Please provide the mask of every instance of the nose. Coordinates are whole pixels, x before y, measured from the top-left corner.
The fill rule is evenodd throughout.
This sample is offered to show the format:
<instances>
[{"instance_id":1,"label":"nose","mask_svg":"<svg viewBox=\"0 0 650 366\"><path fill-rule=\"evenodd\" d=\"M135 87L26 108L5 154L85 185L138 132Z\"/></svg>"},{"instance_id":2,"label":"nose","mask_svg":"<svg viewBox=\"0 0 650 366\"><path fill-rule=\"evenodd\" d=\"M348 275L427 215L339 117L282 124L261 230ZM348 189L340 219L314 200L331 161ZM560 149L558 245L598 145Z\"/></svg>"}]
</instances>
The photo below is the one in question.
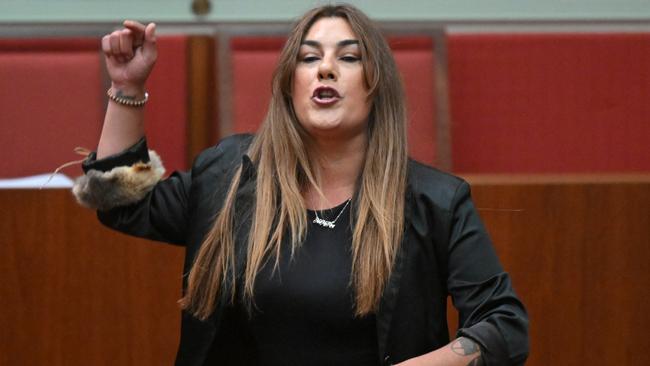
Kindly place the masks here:
<instances>
[{"instance_id":1,"label":"nose","mask_svg":"<svg viewBox=\"0 0 650 366\"><path fill-rule=\"evenodd\" d=\"M323 71L325 72L319 71L318 78L319 76L319 80L329 80L336 81L336 77L334 73L331 71Z\"/></svg>"},{"instance_id":2,"label":"nose","mask_svg":"<svg viewBox=\"0 0 650 366\"><path fill-rule=\"evenodd\" d=\"M318 73L318 80L327 80L336 81L338 77L337 72L335 69L334 61L333 63L330 58L323 58L322 62L319 64Z\"/></svg>"}]
</instances>

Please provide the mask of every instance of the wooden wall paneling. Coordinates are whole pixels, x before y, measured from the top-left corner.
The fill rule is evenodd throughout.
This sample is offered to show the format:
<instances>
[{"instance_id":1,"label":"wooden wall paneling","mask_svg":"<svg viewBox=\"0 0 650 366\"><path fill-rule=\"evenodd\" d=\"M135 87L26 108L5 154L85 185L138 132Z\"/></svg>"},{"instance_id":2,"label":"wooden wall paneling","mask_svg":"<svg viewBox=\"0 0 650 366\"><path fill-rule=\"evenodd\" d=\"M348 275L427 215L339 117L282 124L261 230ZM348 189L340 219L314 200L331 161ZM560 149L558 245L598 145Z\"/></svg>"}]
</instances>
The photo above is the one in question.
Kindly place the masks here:
<instances>
[{"instance_id":1,"label":"wooden wall paneling","mask_svg":"<svg viewBox=\"0 0 650 366\"><path fill-rule=\"evenodd\" d=\"M176 301L180 297L183 249L125 236L102 227L93 212L77 205L68 190L0 190L0 232L0 272L4 278L0 282L0 365L168 365L173 363L178 343L180 313Z\"/></svg>"},{"instance_id":2,"label":"wooden wall paneling","mask_svg":"<svg viewBox=\"0 0 650 366\"><path fill-rule=\"evenodd\" d=\"M452 171L453 165L451 139L451 117L449 95L448 68L447 41L446 33L444 29L439 29L432 32L432 36L434 41L434 56L435 94L436 116L433 122L436 129L436 147L437 167L446 171Z\"/></svg>"},{"instance_id":3,"label":"wooden wall paneling","mask_svg":"<svg viewBox=\"0 0 650 366\"><path fill-rule=\"evenodd\" d=\"M546 181L542 178L518 182L472 179L473 195L477 206L491 235L502 263L512 277L515 288L529 311L530 318L531 354L528 365L650 365L650 356L644 351L650 348L650 338L639 335L639 330L650 327L650 299L647 295L650 284L647 267L650 256L650 177L646 176L635 183L623 178L624 183L617 182L616 178L597 182L560 180Z\"/></svg>"},{"instance_id":4,"label":"wooden wall paneling","mask_svg":"<svg viewBox=\"0 0 650 366\"><path fill-rule=\"evenodd\" d=\"M219 92L218 95L218 119L215 124L214 128L217 136L221 138L231 135L233 130L233 109L232 105L233 101L232 90L232 69L230 43L231 35L227 32L223 31L218 33L217 40L217 83Z\"/></svg>"},{"instance_id":5,"label":"wooden wall paneling","mask_svg":"<svg viewBox=\"0 0 650 366\"><path fill-rule=\"evenodd\" d=\"M215 122L218 111L218 93L216 77L217 58L216 51L216 40L214 36L206 35L189 36L187 53L188 59L188 85L187 108L188 120L187 166L191 166L192 162L197 155L206 148L215 144L219 138L214 127Z\"/></svg>"}]
</instances>

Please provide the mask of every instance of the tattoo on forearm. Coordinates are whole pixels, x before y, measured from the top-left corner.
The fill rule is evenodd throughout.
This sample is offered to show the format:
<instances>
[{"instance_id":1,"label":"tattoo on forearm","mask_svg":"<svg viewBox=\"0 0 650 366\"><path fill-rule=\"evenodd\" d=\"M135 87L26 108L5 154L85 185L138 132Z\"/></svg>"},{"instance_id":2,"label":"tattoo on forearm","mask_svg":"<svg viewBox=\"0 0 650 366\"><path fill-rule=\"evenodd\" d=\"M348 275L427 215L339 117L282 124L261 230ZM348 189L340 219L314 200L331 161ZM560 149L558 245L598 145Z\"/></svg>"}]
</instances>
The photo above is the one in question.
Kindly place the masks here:
<instances>
[{"instance_id":1,"label":"tattoo on forearm","mask_svg":"<svg viewBox=\"0 0 650 366\"><path fill-rule=\"evenodd\" d=\"M479 348L477 344L468 338L461 337L452 342L450 346L453 351L457 354L463 356L467 356L479 352Z\"/></svg>"},{"instance_id":2,"label":"tattoo on forearm","mask_svg":"<svg viewBox=\"0 0 650 366\"><path fill-rule=\"evenodd\" d=\"M461 356L475 356L466 366L483 366L482 358L480 354L480 349L476 343L468 338L460 337L451 343L450 347L453 352Z\"/></svg>"}]
</instances>

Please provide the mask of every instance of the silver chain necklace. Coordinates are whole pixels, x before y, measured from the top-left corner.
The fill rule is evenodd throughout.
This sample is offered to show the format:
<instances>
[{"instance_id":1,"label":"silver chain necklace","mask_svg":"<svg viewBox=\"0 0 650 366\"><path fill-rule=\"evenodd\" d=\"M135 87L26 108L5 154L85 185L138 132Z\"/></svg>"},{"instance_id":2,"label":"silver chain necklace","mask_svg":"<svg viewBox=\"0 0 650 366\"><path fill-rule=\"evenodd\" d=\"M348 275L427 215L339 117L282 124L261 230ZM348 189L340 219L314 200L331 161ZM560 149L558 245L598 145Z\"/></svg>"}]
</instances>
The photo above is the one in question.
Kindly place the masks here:
<instances>
[{"instance_id":1,"label":"silver chain necklace","mask_svg":"<svg viewBox=\"0 0 650 366\"><path fill-rule=\"evenodd\" d=\"M352 199L348 199L345 205L334 219L330 221L319 217L318 215L318 211L314 211L315 215L315 220L314 218L313 223L315 223L326 228L332 229L336 226L336 222L348 206L351 200Z\"/></svg>"}]
</instances>

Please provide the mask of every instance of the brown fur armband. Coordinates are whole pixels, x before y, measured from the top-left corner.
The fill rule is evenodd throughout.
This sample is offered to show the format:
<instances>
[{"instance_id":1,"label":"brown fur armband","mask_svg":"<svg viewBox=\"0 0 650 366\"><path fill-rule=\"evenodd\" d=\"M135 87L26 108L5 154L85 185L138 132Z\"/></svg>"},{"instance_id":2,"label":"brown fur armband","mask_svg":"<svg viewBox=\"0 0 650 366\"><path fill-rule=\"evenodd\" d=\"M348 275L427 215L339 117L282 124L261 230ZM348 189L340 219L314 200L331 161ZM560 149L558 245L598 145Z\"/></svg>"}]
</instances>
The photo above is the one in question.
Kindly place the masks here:
<instances>
[{"instance_id":1,"label":"brown fur armband","mask_svg":"<svg viewBox=\"0 0 650 366\"><path fill-rule=\"evenodd\" d=\"M150 163L139 162L129 166L120 166L106 172L95 170L90 170L83 176L76 178L72 191L79 203L86 207L103 211L116 207L129 205L142 199L164 175L165 171L160 158L156 152L149 149Z\"/></svg>"}]
</instances>

